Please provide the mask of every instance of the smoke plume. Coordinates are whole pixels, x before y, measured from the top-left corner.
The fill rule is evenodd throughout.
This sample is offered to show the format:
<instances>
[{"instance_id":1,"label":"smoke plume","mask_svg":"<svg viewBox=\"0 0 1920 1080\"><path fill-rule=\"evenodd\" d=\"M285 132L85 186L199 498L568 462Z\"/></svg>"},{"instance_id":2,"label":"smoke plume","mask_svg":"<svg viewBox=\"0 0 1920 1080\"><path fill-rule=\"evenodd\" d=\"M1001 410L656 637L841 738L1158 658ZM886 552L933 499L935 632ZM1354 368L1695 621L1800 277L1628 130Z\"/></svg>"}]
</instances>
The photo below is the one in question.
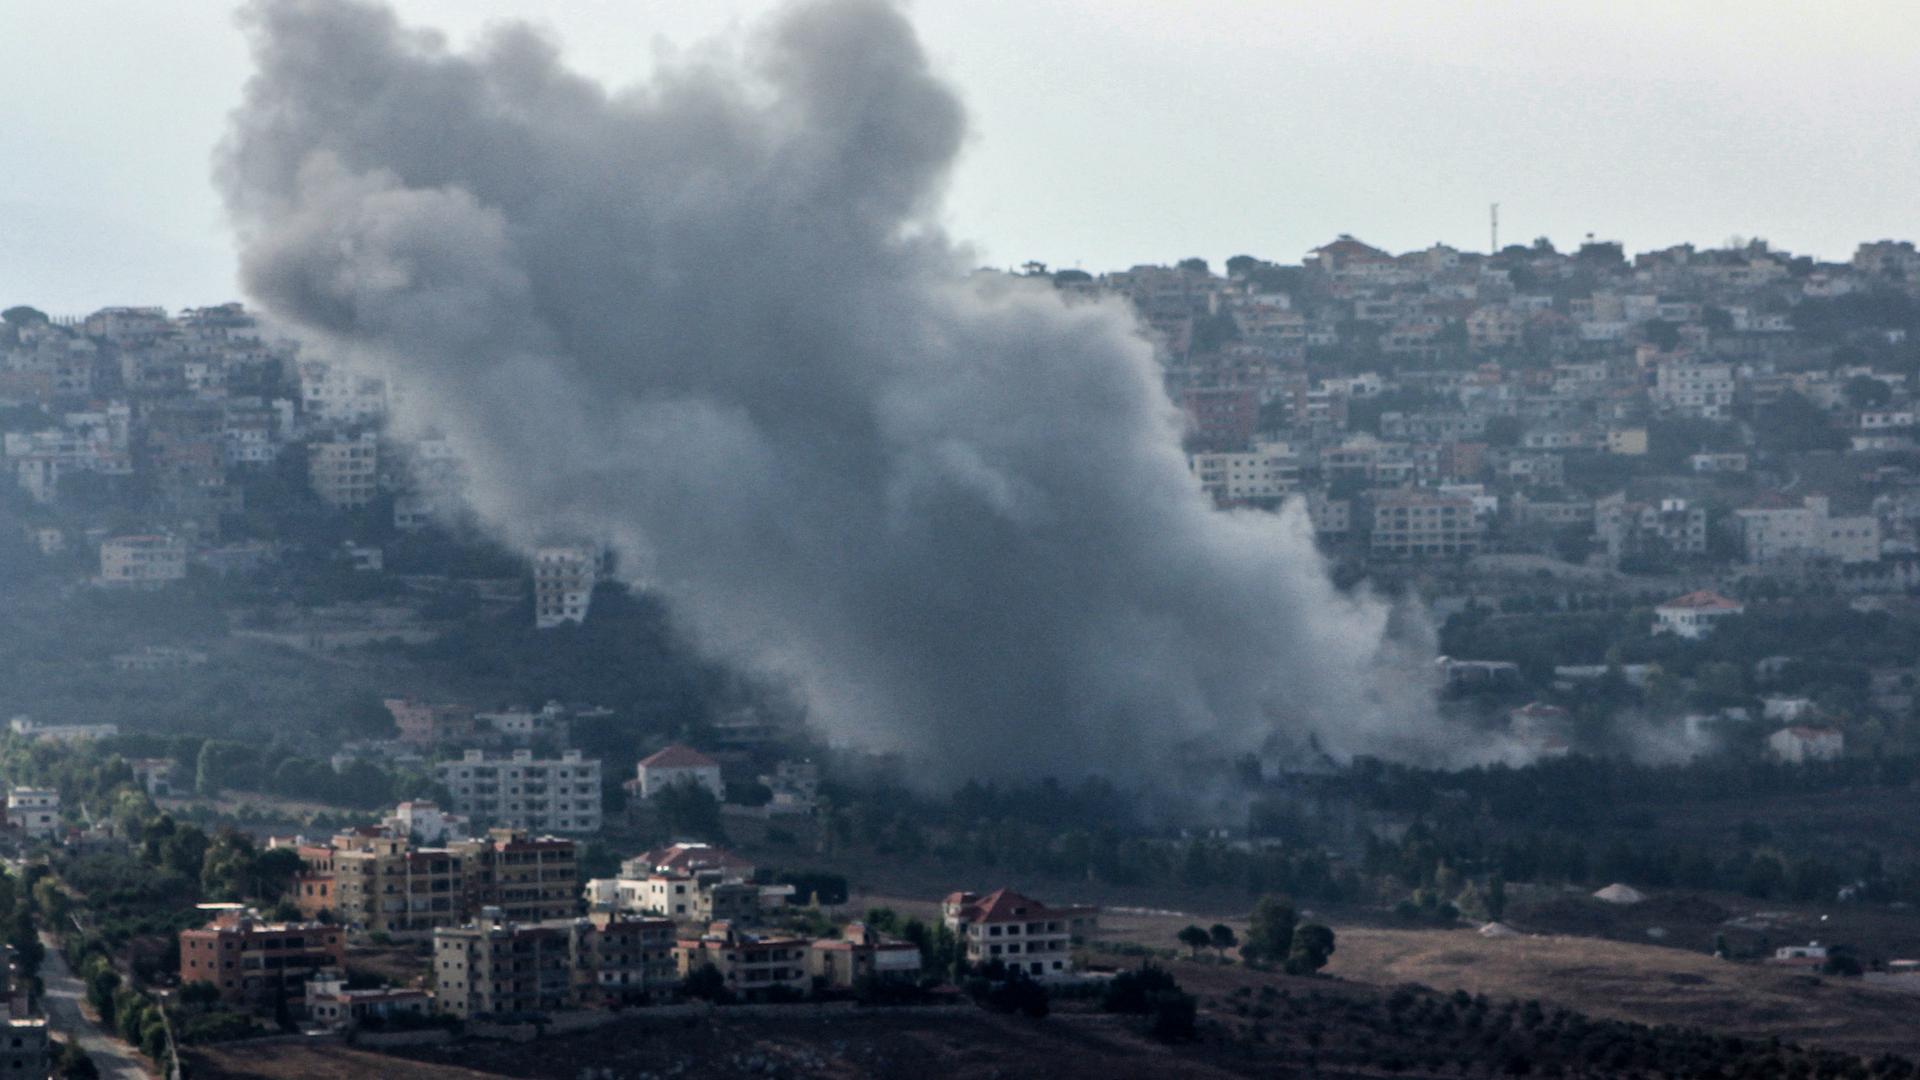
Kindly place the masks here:
<instances>
[{"instance_id":1,"label":"smoke plume","mask_svg":"<svg viewBox=\"0 0 1920 1080\"><path fill-rule=\"evenodd\" d=\"M445 431L472 463L479 517L518 544L565 532L612 542L628 576L664 593L703 649L794 681L820 728L844 743L906 752L945 775L1153 774L1193 747L1224 754L1314 742L1330 753L1442 754L1425 668L1432 642L1397 644L1388 604L1332 588L1303 514L1216 513L1186 472L1178 418L1132 317L1118 302L1065 304L1047 284L967 271L967 255L935 226L940 193L965 131L963 110L893 6L870 0L803 2L735 42L671 62L637 88L610 90L570 72L541 34L508 25L469 54L400 24L386 8L342 0L262 0L244 14L258 66L219 155L218 175L240 238L243 283L256 304L332 349L387 361L406 404L396 424Z\"/></svg>"}]
</instances>

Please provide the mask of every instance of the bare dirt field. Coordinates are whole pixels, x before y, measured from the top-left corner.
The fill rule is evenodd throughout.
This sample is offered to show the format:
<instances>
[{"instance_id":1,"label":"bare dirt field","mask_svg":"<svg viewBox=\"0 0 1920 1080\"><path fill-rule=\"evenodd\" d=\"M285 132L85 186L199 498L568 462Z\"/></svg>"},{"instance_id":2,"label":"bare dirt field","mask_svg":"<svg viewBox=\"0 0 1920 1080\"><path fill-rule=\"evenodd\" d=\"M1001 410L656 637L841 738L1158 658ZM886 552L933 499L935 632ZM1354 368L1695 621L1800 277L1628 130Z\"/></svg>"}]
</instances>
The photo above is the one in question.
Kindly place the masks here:
<instances>
[{"instance_id":1,"label":"bare dirt field","mask_svg":"<svg viewBox=\"0 0 1920 1080\"><path fill-rule=\"evenodd\" d=\"M1414 982L1443 992L1458 988L1502 998L1538 999L1592 1015L1642 1023L1691 1026L1760 1039L1771 1037L1863 1053L1920 1054L1920 1030L1911 1023L1918 1002L1912 995L1866 987L1857 979L1823 978L1757 964L1732 963L1684 950L1575 937L1531 936L1489 939L1471 930L1401 930L1342 928L1329 974L1382 987Z\"/></svg>"}]
</instances>

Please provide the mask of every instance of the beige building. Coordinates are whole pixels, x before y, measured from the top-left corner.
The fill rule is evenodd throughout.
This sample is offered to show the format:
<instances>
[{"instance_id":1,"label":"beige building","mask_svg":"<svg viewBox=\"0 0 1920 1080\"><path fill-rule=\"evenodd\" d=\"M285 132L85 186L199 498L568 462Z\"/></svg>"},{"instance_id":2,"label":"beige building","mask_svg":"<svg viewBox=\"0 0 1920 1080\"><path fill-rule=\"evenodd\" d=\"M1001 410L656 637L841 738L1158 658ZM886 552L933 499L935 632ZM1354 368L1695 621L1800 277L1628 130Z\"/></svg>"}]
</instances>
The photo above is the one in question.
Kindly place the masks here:
<instances>
[{"instance_id":1,"label":"beige building","mask_svg":"<svg viewBox=\"0 0 1920 1080\"><path fill-rule=\"evenodd\" d=\"M724 921L712 923L706 933L698 937L680 938L676 948L679 971L683 978L704 966L712 966L720 973L728 990L747 1001L763 999L778 989L803 994L811 985L808 967L810 942L803 938L774 936L764 937L747 933Z\"/></svg>"},{"instance_id":2,"label":"beige building","mask_svg":"<svg viewBox=\"0 0 1920 1080\"><path fill-rule=\"evenodd\" d=\"M55 789L18 787L9 790L6 798L7 823L34 839L45 839L59 833L61 805L59 792Z\"/></svg>"},{"instance_id":3,"label":"beige building","mask_svg":"<svg viewBox=\"0 0 1920 1080\"><path fill-rule=\"evenodd\" d=\"M496 911L484 913L483 922L457 927L444 927L434 931L433 975L436 1011L464 1019L479 1016L550 1011L567 1008L573 1003L572 945L568 929L561 925L512 923Z\"/></svg>"},{"instance_id":4,"label":"beige building","mask_svg":"<svg viewBox=\"0 0 1920 1080\"><path fill-rule=\"evenodd\" d=\"M830 988L849 989L868 979L884 982L915 982L921 974L922 958L919 948L910 942L882 934L859 922L847 924L840 939L824 939L813 942L808 953L808 973Z\"/></svg>"},{"instance_id":5,"label":"beige building","mask_svg":"<svg viewBox=\"0 0 1920 1080\"><path fill-rule=\"evenodd\" d=\"M186 575L187 549L184 541L169 535L136 535L110 538L102 542L100 549L100 585L141 588L156 588L171 582L184 579Z\"/></svg>"},{"instance_id":6,"label":"beige building","mask_svg":"<svg viewBox=\"0 0 1920 1080\"><path fill-rule=\"evenodd\" d=\"M661 750L640 761L636 768L636 778L627 788L642 799L650 799L667 789L676 785L689 784L704 788L717 800L723 800L725 795L721 766L714 759L690 747L675 745Z\"/></svg>"},{"instance_id":7,"label":"beige building","mask_svg":"<svg viewBox=\"0 0 1920 1080\"><path fill-rule=\"evenodd\" d=\"M309 443L308 470L310 487L321 500L336 508L355 509L368 505L378 493L379 452L377 435L365 433L353 438Z\"/></svg>"},{"instance_id":8,"label":"beige building","mask_svg":"<svg viewBox=\"0 0 1920 1080\"><path fill-rule=\"evenodd\" d=\"M1386 556L1429 556L1473 554L1479 550L1483 527L1470 498L1440 494L1414 489L1382 492L1374 498L1373 529L1370 546L1372 554Z\"/></svg>"}]
</instances>

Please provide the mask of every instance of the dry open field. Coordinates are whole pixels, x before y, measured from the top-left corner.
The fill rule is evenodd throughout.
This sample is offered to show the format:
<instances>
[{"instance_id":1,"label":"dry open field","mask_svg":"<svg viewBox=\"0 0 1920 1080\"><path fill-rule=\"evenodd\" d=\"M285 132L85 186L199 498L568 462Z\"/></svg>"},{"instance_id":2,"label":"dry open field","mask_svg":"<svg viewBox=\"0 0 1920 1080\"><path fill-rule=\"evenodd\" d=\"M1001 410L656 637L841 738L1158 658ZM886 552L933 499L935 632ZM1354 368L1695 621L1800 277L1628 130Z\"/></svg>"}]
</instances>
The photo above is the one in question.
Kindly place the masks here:
<instances>
[{"instance_id":1,"label":"dry open field","mask_svg":"<svg viewBox=\"0 0 1920 1080\"><path fill-rule=\"evenodd\" d=\"M1909 1056L1920 1055L1920 1028L1912 1023L1920 997L1866 987L1858 979L1818 978L1763 965L1725 962L1684 950L1575 937L1540 936L1488 939L1471 930L1399 930L1341 929L1330 973L1340 978L1384 986L1415 982L1443 992L1457 988L1504 998L1539 999L1597 1016L1654 1024L1678 1024L1762 1039L1776 1035L1787 1040L1870 1053L1889 1051Z\"/></svg>"}]
</instances>

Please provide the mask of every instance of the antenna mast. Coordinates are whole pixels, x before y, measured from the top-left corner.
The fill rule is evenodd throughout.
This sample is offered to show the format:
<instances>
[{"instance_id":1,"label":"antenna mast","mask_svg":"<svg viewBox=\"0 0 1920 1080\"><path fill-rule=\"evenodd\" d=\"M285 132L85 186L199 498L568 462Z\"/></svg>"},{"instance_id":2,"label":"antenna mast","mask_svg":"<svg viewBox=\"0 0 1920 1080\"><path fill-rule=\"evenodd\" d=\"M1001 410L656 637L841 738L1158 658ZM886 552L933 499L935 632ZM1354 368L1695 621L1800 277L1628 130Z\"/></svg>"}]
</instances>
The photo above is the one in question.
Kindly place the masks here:
<instances>
[{"instance_id":1,"label":"antenna mast","mask_svg":"<svg viewBox=\"0 0 1920 1080\"><path fill-rule=\"evenodd\" d=\"M1497 255L1500 250L1498 239L1499 223L1499 203L1490 203L1490 221L1491 243L1490 254Z\"/></svg>"}]
</instances>

